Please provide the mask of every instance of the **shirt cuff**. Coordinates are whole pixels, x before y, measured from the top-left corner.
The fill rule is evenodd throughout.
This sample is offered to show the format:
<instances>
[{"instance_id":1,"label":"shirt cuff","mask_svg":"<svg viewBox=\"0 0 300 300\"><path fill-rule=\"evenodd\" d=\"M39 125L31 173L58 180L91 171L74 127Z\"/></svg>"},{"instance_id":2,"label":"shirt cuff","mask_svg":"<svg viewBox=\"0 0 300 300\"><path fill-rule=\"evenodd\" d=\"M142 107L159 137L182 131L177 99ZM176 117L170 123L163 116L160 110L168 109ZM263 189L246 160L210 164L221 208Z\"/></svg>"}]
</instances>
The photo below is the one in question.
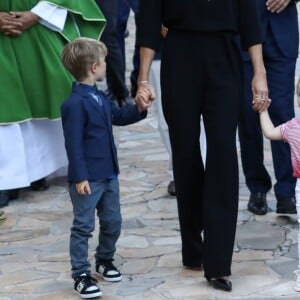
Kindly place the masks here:
<instances>
[{"instance_id":1,"label":"shirt cuff","mask_svg":"<svg viewBox=\"0 0 300 300\"><path fill-rule=\"evenodd\" d=\"M35 14L40 18L39 23L54 31L62 31L64 27L68 12L67 9L59 7L54 4L44 1L39 1L31 10L31 12Z\"/></svg>"}]
</instances>

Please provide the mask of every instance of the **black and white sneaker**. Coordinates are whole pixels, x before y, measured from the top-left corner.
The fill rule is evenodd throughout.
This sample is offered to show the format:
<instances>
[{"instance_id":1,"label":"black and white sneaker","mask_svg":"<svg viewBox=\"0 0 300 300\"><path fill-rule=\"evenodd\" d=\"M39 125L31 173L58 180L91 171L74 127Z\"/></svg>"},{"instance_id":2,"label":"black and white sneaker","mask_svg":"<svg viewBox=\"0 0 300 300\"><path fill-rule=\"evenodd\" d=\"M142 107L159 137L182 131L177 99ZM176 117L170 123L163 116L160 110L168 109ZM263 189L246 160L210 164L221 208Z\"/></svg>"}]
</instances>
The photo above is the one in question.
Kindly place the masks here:
<instances>
[{"instance_id":1,"label":"black and white sneaker","mask_svg":"<svg viewBox=\"0 0 300 300\"><path fill-rule=\"evenodd\" d=\"M98 282L94 278L90 276L85 273L84 273L75 279L74 288L77 293L84 299L88 299L100 297L102 296L102 293L100 289L97 285L96 282Z\"/></svg>"},{"instance_id":2,"label":"black and white sneaker","mask_svg":"<svg viewBox=\"0 0 300 300\"><path fill-rule=\"evenodd\" d=\"M122 276L119 270L114 266L112 262L114 260L103 260L96 263L96 272L102 275L102 276L105 281L112 282L122 281Z\"/></svg>"}]
</instances>

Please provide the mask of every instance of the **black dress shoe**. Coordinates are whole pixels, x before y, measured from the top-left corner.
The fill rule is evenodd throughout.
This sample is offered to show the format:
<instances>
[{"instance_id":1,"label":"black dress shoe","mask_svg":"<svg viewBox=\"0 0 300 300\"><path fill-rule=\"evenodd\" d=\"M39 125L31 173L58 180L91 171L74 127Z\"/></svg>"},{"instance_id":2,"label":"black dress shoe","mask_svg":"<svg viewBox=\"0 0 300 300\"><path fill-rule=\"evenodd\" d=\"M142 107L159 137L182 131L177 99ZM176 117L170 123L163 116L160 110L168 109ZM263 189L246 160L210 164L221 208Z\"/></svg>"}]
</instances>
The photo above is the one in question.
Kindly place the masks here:
<instances>
[{"instance_id":1,"label":"black dress shoe","mask_svg":"<svg viewBox=\"0 0 300 300\"><path fill-rule=\"evenodd\" d=\"M280 214L295 214L297 213L296 208L296 199L293 197L287 197L285 198L278 198L277 201L277 210L276 212Z\"/></svg>"},{"instance_id":2,"label":"black dress shoe","mask_svg":"<svg viewBox=\"0 0 300 300\"><path fill-rule=\"evenodd\" d=\"M30 186L33 191L44 191L48 189L49 188L49 184L47 182L45 178L42 178L42 179L32 182Z\"/></svg>"},{"instance_id":3,"label":"black dress shoe","mask_svg":"<svg viewBox=\"0 0 300 300\"><path fill-rule=\"evenodd\" d=\"M2 208L6 206L8 206L9 200L9 192L6 190L1 190L0 193L0 208Z\"/></svg>"},{"instance_id":4,"label":"black dress shoe","mask_svg":"<svg viewBox=\"0 0 300 300\"><path fill-rule=\"evenodd\" d=\"M248 204L248 210L253 213L257 215L264 215L268 212L268 208L266 200L266 193L259 192L257 193L251 193L250 198Z\"/></svg>"},{"instance_id":5,"label":"black dress shoe","mask_svg":"<svg viewBox=\"0 0 300 300\"><path fill-rule=\"evenodd\" d=\"M167 188L169 195L174 196L176 196L175 183L174 181L170 181L169 185L168 183L168 188Z\"/></svg>"},{"instance_id":6,"label":"black dress shoe","mask_svg":"<svg viewBox=\"0 0 300 300\"><path fill-rule=\"evenodd\" d=\"M224 291L228 291L228 292L232 290L232 285L231 281L223 278L212 278L206 277L207 280L215 289L219 289Z\"/></svg>"}]
</instances>

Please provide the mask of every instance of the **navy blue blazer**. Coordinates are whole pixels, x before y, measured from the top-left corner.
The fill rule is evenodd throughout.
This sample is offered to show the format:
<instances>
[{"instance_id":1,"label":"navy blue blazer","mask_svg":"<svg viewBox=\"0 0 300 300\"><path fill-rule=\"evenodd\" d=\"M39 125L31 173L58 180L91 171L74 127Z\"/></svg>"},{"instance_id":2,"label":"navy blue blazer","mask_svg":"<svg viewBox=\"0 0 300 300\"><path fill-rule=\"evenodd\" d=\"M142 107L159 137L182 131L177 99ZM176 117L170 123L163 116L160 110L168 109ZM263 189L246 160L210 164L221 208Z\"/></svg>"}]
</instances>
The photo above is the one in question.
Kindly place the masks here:
<instances>
[{"instance_id":1,"label":"navy blue blazer","mask_svg":"<svg viewBox=\"0 0 300 300\"><path fill-rule=\"evenodd\" d=\"M266 34L270 34L270 29L272 33L275 41L283 56L294 59L298 57L299 37L298 26L298 22L296 2L292 0L286 8L282 12L278 13L272 13L267 10L266 0L257 0L259 14L261 23L262 35L263 42L266 38ZM242 51L243 60L248 61L251 59L247 51ZM238 38L238 43L240 50L241 48L240 41ZM267 31L268 26L269 26L269 30Z\"/></svg>"},{"instance_id":2,"label":"navy blue blazer","mask_svg":"<svg viewBox=\"0 0 300 300\"><path fill-rule=\"evenodd\" d=\"M116 147L114 141L112 125L127 125L138 121L146 117L147 113L146 111L139 113L136 105L132 105L120 107L108 99L106 95L95 87L75 82L72 84L72 92L68 99L61 105L61 109L62 123L65 141L65 146L67 153L69 163L68 172L68 181L76 183L85 180L90 181L109 178L117 175L119 172Z\"/></svg>"},{"instance_id":3,"label":"navy blue blazer","mask_svg":"<svg viewBox=\"0 0 300 300\"><path fill-rule=\"evenodd\" d=\"M275 40L277 44L283 55L287 57L294 58L298 57L298 46L299 42L298 23L297 11L296 2L293 0L290 3L282 12L278 13L272 13L266 9L266 0L258 0L258 9L261 15L261 22L262 26L263 40L266 33L268 24L269 24Z\"/></svg>"}]
</instances>

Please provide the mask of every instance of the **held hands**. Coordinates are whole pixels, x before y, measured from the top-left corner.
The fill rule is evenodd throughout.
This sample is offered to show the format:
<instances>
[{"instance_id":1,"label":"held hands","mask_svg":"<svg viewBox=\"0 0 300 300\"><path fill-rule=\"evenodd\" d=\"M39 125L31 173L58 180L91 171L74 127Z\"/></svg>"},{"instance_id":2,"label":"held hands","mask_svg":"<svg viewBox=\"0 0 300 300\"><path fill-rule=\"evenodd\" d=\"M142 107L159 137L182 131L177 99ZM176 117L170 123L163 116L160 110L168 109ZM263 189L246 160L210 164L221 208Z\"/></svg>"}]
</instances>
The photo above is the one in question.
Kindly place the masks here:
<instances>
[{"instance_id":1,"label":"held hands","mask_svg":"<svg viewBox=\"0 0 300 300\"><path fill-rule=\"evenodd\" d=\"M266 2L267 8L267 9L273 13L279 13L283 11L288 5L292 0L269 0Z\"/></svg>"},{"instance_id":2,"label":"held hands","mask_svg":"<svg viewBox=\"0 0 300 300\"><path fill-rule=\"evenodd\" d=\"M137 105L140 112L145 110L150 107L155 98L155 93L153 87L146 81L142 81L138 83L138 87L136 96L135 101Z\"/></svg>"},{"instance_id":3,"label":"held hands","mask_svg":"<svg viewBox=\"0 0 300 300\"><path fill-rule=\"evenodd\" d=\"M268 95L268 90L266 77L265 73L261 73L259 74L255 74L252 81L252 89L253 97L252 106L255 111L261 112L268 108L271 102L271 100Z\"/></svg>"},{"instance_id":4,"label":"held hands","mask_svg":"<svg viewBox=\"0 0 300 300\"><path fill-rule=\"evenodd\" d=\"M76 190L78 194L83 195L91 194L91 191L88 180L83 180L85 181L82 181L78 183L76 183L75 188L76 186Z\"/></svg>"}]
</instances>

